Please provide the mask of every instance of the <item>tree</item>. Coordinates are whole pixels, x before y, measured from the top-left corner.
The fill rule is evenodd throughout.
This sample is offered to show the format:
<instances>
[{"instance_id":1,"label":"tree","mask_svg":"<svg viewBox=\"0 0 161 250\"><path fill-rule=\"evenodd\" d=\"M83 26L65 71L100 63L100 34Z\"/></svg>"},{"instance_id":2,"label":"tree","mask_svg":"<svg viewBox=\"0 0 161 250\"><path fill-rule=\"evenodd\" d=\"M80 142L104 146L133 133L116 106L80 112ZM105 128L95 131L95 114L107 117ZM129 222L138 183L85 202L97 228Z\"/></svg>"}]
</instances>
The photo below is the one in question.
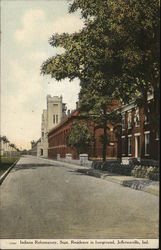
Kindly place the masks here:
<instances>
[{"instance_id":1,"label":"tree","mask_svg":"<svg viewBox=\"0 0 161 250\"><path fill-rule=\"evenodd\" d=\"M144 106L145 112L149 117L155 129L160 125L156 123L156 118L159 114L159 103L160 97L159 74L160 62L159 58L160 52L160 4L158 0L153 0L149 2L145 0L141 1L134 1L120 0L119 3L114 0L104 0L100 1L86 0L74 0L70 7L70 12L74 12L80 8L82 16L88 23L89 33L94 34L98 33L98 39L107 41L104 48L104 52L108 51L107 55L107 60L109 60L109 52L111 51L110 55L120 61L120 74L117 72L114 85L119 89L119 94L124 103L128 103L131 99L135 99L137 105ZM153 92L154 94L152 112L148 113L148 100L148 92ZM93 22L91 22L91 17L93 17Z\"/></svg>"},{"instance_id":2,"label":"tree","mask_svg":"<svg viewBox=\"0 0 161 250\"><path fill-rule=\"evenodd\" d=\"M158 125L154 120L158 116L159 104L159 41L159 29L160 25L159 20L159 10L160 8L158 0L153 0L149 3L147 0L140 1L122 0L118 1L114 0L74 0L69 9L70 13L80 10L85 24L84 28L80 31L71 35L67 34L60 35L56 34L51 37L50 44L55 47L63 47L65 52L49 59L42 65L41 72L50 75L57 80L65 79L67 77L71 80L78 78L80 79L81 91L80 98L85 99L91 95L90 102L94 104L86 105L90 114L90 106L92 113L97 101L100 100L98 105L101 109L98 111L104 113L104 127L107 120L107 114L105 114L105 106L107 100L116 98L125 103L128 103L134 99L137 105L144 106L146 115L149 116L148 109L148 92L154 92L154 98L152 110L149 118L155 129L158 129Z\"/></svg>"},{"instance_id":3,"label":"tree","mask_svg":"<svg viewBox=\"0 0 161 250\"><path fill-rule=\"evenodd\" d=\"M107 146L110 141L109 140L107 130L108 124L112 124L116 126L120 123L121 119L120 112L120 108L119 106L120 104L118 100L114 100L113 97L111 97L104 95L100 96L95 89L82 88L79 95L80 103L79 101L80 105L79 112L86 117L94 122L94 131L100 128L104 129L103 130L103 139L101 139L102 145L103 143L103 148L102 155L103 161L106 161L106 156ZM89 84L88 87L90 86Z\"/></svg>"},{"instance_id":4,"label":"tree","mask_svg":"<svg viewBox=\"0 0 161 250\"><path fill-rule=\"evenodd\" d=\"M89 128L88 127L85 122L81 122L75 121L72 126L71 132L68 138L67 144L74 149L76 149L79 155L81 153L86 153L90 143L91 142L93 137L91 132Z\"/></svg>"}]
</instances>

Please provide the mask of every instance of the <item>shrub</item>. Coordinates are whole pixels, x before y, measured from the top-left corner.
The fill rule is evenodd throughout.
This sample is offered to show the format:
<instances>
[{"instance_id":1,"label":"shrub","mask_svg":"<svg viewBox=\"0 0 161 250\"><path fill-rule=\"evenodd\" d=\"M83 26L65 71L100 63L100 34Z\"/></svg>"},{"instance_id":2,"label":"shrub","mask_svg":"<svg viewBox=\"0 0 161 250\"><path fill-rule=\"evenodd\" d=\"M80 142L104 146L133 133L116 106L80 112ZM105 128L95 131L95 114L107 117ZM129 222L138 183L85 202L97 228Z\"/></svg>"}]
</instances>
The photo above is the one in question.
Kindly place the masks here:
<instances>
[{"instance_id":1,"label":"shrub","mask_svg":"<svg viewBox=\"0 0 161 250\"><path fill-rule=\"evenodd\" d=\"M102 164L102 170L105 171L110 171L111 167L111 165L114 165L112 164L117 165L119 164L119 161L117 160L109 160L105 162Z\"/></svg>"},{"instance_id":2,"label":"shrub","mask_svg":"<svg viewBox=\"0 0 161 250\"><path fill-rule=\"evenodd\" d=\"M102 167L102 161L93 161L92 164L92 168L97 169L101 169Z\"/></svg>"},{"instance_id":3,"label":"shrub","mask_svg":"<svg viewBox=\"0 0 161 250\"><path fill-rule=\"evenodd\" d=\"M129 165L125 165L121 164L118 160L110 160L103 163L102 161L95 161L92 163L92 167L95 169L99 169L103 171L107 171L109 172L118 174L123 175L131 176L131 175L137 178L146 178L151 180L158 181L159 179L159 169L156 161L144 160L142 162L138 162L136 159L132 159ZM147 161L148 163L150 162L155 164L153 165L146 165ZM142 163L143 165L140 164Z\"/></svg>"},{"instance_id":4,"label":"shrub","mask_svg":"<svg viewBox=\"0 0 161 250\"><path fill-rule=\"evenodd\" d=\"M158 167L152 166L145 166L137 165L137 167L136 165L132 171L132 175L138 178L146 178L152 180L158 181L159 179L159 171Z\"/></svg>"},{"instance_id":5,"label":"shrub","mask_svg":"<svg viewBox=\"0 0 161 250\"><path fill-rule=\"evenodd\" d=\"M150 180L159 181L159 171L158 167L150 167L146 170L148 171L147 175Z\"/></svg>"},{"instance_id":6,"label":"shrub","mask_svg":"<svg viewBox=\"0 0 161 250\"><path fill-rule=\"evenodd\" d=\"M158 161L149 159L141 159L140 164L141 166L145 166L148 167L146 166L158 167L159 166Z\"/></svg>"},{"instance_id":7,"label":"shrub","mask_svg":"<svg viewBox=\"0 0 161 250\"><path fill-rule=\"evenodd\" d=\"M108 163L108 162L103 164L103 170L109 171L109 172L113 173L117 173L121 175L131 175L131 172L133 168L133 165L123 165L116 161L117 162L112 162Z\"/></svg>"}]
</instances>

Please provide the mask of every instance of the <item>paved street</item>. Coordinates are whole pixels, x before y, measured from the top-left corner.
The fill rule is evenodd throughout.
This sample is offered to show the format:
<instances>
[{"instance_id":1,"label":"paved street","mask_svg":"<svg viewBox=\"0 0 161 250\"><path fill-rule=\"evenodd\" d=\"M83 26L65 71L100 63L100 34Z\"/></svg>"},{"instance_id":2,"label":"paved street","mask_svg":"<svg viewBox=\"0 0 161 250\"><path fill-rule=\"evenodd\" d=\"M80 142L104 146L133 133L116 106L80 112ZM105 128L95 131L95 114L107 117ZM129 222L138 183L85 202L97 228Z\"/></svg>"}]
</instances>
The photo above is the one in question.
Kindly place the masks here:
<instances>
[{"instance_id":1,"label":"paved street","mask_svg":"<svg viewBox=\"0 0 161 250\"><path fill-rule=\"evenodd\" d=\"M0 215L1 239L10 238L44 238L111 238L158 238L158 215L159 205L158 197L147 193L124 187L116 183L109 182L101 179L84 175L75 171L75 169L53 165L42 159L41 160L31 156L26 156L21 158L17 165L9 174L0 187L1 192Z\"/></svg>"}]
</instances>

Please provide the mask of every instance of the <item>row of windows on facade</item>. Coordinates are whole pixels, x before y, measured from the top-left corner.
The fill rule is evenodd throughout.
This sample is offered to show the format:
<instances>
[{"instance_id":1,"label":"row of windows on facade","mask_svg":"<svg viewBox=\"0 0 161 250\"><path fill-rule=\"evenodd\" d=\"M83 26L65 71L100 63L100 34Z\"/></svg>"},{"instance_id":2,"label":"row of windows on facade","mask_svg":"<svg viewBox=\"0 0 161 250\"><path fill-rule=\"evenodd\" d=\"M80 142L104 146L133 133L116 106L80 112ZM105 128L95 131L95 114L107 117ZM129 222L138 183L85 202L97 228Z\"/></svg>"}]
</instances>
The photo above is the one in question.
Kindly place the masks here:
<instances>
[{"instance_id":1,"label":"row of windows on facade","mask_svg":"<svg viewBox=\"0 0 161 250\"><path fill-rule=\"evenodd\" d=\"M145 137L144 144L145 156L149 156L150 152L150 132L145 132L144 137L145 135L144 139ZM132 135L128 135L128 156L131 156L132 154ZM135 144L137 144L138 157L140 157L140 136L138 135L136 136L135 137ZM125 155L126 153L125 151L126 147L125 142L125 138L126 137L122 138L122 155ZM136 147L135 148L136 150Z\"/></svg>"},{"instance_id":2,"label":"row of windows on facade","mask_svg":"<svg viewBox=\"0 0 161 250\"><path fill-rule=\"evenodd\" d=\"M140 115L139 108L137 108L135 112L134 119L135 127L139 127L140 125ZM128 115L127 120L128 128L131 128L132 122L132 111L128 111ZM123 113L122 116L122 129L125 129L126 124L125 113ZM144 123L146 124L150 123L149 122L148 118L145 114ZM149 112L150 112L149 108L148 111Z\"/></svg>"}]
</instances>

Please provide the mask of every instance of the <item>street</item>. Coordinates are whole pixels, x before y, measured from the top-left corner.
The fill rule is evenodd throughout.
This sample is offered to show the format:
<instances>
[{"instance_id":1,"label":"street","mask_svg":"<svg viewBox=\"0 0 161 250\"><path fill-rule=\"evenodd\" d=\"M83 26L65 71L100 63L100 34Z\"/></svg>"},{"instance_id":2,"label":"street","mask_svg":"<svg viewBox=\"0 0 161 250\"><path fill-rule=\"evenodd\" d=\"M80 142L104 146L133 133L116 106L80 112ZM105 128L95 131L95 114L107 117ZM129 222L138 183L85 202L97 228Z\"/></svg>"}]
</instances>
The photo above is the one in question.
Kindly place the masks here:
<instances>
[{"instance_id":1,"label":"street","mask_svg":"<svg viewBox=\"0 0 161 250\"><path fill-rule=\"evenodd\" d=\"M1 239L25 239L38 238L36 239L73 238L158 238L159 206L159 200L157 196L127 188L115 183L110 182L97 178L84 175L75 171L75 169L53 165L42 159L30 156L26 156L21 158L17 165L11 171L0 187L1 192L0 215L0 221Z\"/></svg>"}]
</instances>

